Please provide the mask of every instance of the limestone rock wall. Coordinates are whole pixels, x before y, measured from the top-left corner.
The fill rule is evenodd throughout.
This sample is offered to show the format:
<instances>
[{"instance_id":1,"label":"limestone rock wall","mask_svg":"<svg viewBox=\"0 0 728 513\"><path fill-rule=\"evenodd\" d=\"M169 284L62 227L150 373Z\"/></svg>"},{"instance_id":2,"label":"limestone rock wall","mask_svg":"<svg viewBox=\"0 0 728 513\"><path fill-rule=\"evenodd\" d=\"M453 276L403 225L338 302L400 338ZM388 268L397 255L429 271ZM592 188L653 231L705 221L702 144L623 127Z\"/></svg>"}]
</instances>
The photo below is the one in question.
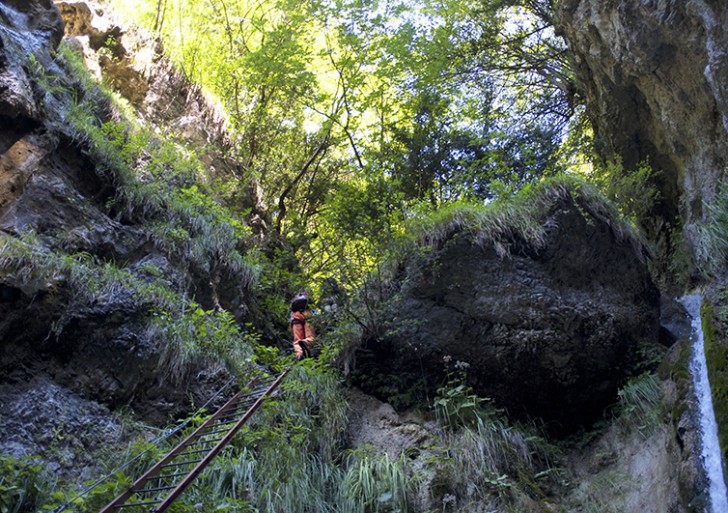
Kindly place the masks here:
<instances>
[{"instance_id":1,"label":"limestone rock wall","mask_svg":"<svg viewBox=\"0 0 728 513\"><path fill-rule=\"evenodd\" d=\"M202 404L231 377L220 361L191 360L178 377L169 376L169 357L154 326L151 300L118 280L113 287L93 287L91 276L106 265L138 284L154 282L211 309L217 300L222 308L247 316L244 271L226 268L213 278L214 270L182 264L163 250L153 235L150 217L114 205L122 186L93 153L91 140L78 135L65 117L73 98L97 92L73 81L57 54L64 34L64 20L52 0L0 1L0 453L14 456L39 455L60 475L94 463L94 450L105 443L116 444L123 434L112 411L123 408L148 422L163 423L190 413L193 404ZM173 86L166 99L175 96L174 112L168 112L172 104L154 95L146 108L147 96L164 89L163 74L171 70L163 65L153 79L132 68L131 58L124 58L121 29L112 25L100 28L92 25L92 9L79 2L58 2L67 21L65 36L77 38L75 47L85 52L107 41L116 42L104 52L121 55L117 77L136 77L137 82L127 80L129 101L137 101L143 115L171 125L184 113L198 115L205 110L202 99L188 82L183 89L182 76L172 75ZM199 143L217 144L222 138L217 124L189 120ZM20 240L31 232L35 243L25 245L27 259L19 266L5 243ZM55 431L79 442L74 451L55 451L47 442ZM94 271L82 278L71 276L84 265L64 268L58 261L63 257L87 262ZM92 103L100 110L91 114L106 122L117 118L111 104L101 101ZM230 172L227 160L211 151L210 161L219 164L221 173ZM167 118L157 114L154 105L167 109ZM105 425L109 429L91 430L89 425ZM198 109L186 110L187 102L194 103ZM183 300L172 306L183 310Z\"/></svg>"},{"instance_id":2,"label":"limestone rock wall","mask_svg":"<svg viewBox=\"0 0 728 513\"><path fill-rule=\"evenodd\" d=\"M566 0L559 2L558 25L569 46L579 91L586 101L587 113L593 122L597 147L604 157L620 156L628 169L646 158L661 175L659 185L664 200L655 213L659 221L652 229L654 238L675 226L684 225L686 235L694 250L699 246L699 234L696 225L707 218L703 203L712 203L726 167L728 156L728 4L715 0L652 0L635 2L627 0Z\"/></svg>"}]
</instances>

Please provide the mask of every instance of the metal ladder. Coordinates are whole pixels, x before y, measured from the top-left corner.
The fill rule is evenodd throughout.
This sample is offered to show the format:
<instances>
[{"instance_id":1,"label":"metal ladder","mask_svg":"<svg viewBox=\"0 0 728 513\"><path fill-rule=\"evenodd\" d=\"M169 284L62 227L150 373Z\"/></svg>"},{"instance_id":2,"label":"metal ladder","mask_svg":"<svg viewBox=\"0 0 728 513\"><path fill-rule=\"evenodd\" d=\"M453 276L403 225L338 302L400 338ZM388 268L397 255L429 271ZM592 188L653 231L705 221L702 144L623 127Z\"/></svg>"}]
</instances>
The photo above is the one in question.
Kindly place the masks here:
<instances>
[{"instance_id":1,"label":"metal ladder","mask_svg":"<svg viewBox=\"0 0 728 513\"><path fill-rule=\"evenodd\" d=\"M100 511L100 513L113 513L122 512L127 508L146 508L151 513L160 513L166 511L171 505L203 470L223 449L250 418L267 397L272 396L292 367L288 367L285 371L258 384L254 390L248 393L238 392L193 432L133 483L129 488Z\"/></svg>"}]
</instances>

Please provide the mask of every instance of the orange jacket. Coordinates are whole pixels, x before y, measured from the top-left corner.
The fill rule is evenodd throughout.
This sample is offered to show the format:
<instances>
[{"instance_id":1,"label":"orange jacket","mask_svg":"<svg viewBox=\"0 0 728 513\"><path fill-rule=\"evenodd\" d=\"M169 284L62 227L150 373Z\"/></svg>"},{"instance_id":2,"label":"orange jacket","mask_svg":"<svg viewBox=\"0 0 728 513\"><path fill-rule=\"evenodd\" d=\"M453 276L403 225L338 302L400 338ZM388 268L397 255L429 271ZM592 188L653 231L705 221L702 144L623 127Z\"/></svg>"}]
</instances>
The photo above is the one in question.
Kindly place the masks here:
<instances>
[{"instance_id":1,"label":"orange jacket","mask_svg":"<svg viewBox=\"0 0 728 513\"><path fill-rule=\"evenodd\" d=\"M309 349L313 347L315 340L315 333L313 325L307 320L311 317L311 312L307 310L300 312L292 312L290 320L290 329L293 342L294 351L297 357L302 356L305 352L298 342L304 343Z\"/></svg>"}]
</instances>

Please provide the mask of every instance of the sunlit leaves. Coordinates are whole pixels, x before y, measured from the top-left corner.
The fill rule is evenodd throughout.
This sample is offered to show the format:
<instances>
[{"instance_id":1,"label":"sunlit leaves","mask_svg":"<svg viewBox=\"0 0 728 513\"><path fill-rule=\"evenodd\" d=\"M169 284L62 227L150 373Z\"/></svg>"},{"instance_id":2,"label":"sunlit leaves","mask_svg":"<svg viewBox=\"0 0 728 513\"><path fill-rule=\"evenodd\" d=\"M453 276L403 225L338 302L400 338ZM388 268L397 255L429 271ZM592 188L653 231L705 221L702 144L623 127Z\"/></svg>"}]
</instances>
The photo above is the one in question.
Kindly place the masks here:
<instances>
[{"instance_id":1,"label":"sunlit leaves","mask_svg":"<svg viewBox=\"0 0 728 513\"><path fill-rule=\"evenodd\" d=\"M386 182L386 197L404 201L426 201L434 206L462 198L481 199L493 197L493 180L517 186L539 178L554 167L571 104L569 77L562 59L563 47L550 26L550 5L542 0L423 0L416 2L398 0L203 0L133 0L122 5L162 35L166 50L187 74L223 102L235 133L235 152L248 179L253 179L260 185L259 211L267 216L268 225L289 241L310 269L328 269L336 259L345 260L372 250L377 236L395 231L399 216L379 212L383 225L358 225L335 213L342 201L352 201L352 210L363 214L360 199Z\"/></svg>"}]
</instances>

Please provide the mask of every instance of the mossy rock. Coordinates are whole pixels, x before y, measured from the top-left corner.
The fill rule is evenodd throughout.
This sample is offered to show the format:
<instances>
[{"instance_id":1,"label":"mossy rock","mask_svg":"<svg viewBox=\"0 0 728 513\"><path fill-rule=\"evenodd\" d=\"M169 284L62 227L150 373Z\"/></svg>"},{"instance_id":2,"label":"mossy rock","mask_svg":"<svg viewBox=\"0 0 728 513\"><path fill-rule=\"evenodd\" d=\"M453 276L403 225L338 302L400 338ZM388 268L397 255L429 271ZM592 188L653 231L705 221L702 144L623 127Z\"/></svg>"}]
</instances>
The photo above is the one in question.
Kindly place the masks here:
<instances>
[{"instance_id":1,"label":"mossy rock","mask_svg":"<svg viewBox=\"0 0 728 513\"><path fill-rule=\"evenodd\" d=\"M706 298L701 307L701 316L704 339L704 345L714 410L718 427L718 433L721 452L725 460L728 447L728 340L725 332L715 312L715 306Z\"/></svg>"},{"instance_id":2,"label":"mossy rock","mask_svg":"<svg viewBox=\"0 0 728 513\"><path fill-rule=\"evenodd\" d=\"M689 368L692 346L688 338L681 338L666 354L657 370L657 374L660 379L674 382L677 390L677 399L671 404L671 417L676 424L688 408L688 403L685 398L688 396L692 381L692 377Z\"/></svg>"}]
</instances>

